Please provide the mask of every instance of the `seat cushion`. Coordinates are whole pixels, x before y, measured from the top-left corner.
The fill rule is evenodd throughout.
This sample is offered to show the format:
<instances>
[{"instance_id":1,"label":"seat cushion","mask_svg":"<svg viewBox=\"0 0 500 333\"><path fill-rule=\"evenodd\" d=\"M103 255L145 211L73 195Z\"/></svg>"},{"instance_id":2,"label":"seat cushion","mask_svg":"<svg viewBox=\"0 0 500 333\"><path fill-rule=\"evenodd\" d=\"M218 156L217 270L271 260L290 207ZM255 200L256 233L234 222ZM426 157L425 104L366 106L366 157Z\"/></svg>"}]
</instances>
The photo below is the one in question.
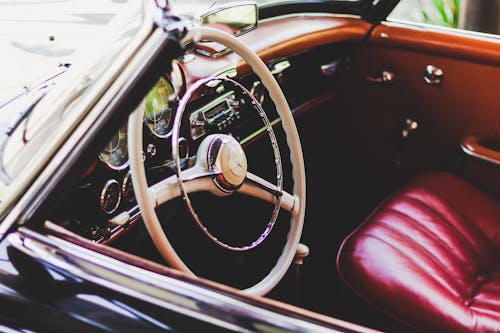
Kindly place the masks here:
<instances>
[{"instance_id":1,"label":"seat cushion","mask_svg":"<svg viewBox=\"0 0 500 333\"><path fill-rule=\"evenodd\" d=\"M344 240L337 258L337 268L344 282L365 300L391 316L419 330L433 332L500 332L500 204L457 176L447 173L430 173L418 177L384 201L355 231Z\"/></svg>"}]
</instances>

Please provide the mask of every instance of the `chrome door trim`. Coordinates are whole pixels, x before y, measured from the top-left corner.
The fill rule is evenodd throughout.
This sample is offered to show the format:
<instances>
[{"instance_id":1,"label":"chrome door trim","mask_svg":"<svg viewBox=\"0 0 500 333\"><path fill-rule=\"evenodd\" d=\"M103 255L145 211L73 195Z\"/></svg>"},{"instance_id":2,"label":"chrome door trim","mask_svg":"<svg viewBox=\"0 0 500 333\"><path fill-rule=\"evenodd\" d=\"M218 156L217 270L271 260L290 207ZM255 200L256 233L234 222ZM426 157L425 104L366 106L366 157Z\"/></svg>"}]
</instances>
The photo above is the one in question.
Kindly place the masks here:
<instances>
[{"instance_id":1,"label":"chrome door trim","mask_svg":"<svg viewBox=\"0 0 500 333\"><path fill-rule=\"evenodd\" d=\"M208 286L200 285L173 277L156 273L118 260L53 236L47 236L23 227L8 235L6 240L14 247L38 261L68 272L73 275L84 280L172 311L229 329L241 332L268 331L319 332L363 332L368 333L376 331L345 322L345 327L329 327L299 318L284 315L235 297L228 292L219 291Z\"/></svg>"},{"instance_id":2,"label":"chrome door trim","mask_svg":"<svg viewBox=\"0 0 500 333\"><path fill-rule=\"evenodd\" d=\"M381 22L387 26L398 27L408 27L422 29L427 31L450 34L463 37L480 39L488 41L500 42L500 35L489 33L475 31L456 28L445 27L429 24L410 21L403 20L399 19L388 19L388 20Z\"/></svg>"}]
</instances>

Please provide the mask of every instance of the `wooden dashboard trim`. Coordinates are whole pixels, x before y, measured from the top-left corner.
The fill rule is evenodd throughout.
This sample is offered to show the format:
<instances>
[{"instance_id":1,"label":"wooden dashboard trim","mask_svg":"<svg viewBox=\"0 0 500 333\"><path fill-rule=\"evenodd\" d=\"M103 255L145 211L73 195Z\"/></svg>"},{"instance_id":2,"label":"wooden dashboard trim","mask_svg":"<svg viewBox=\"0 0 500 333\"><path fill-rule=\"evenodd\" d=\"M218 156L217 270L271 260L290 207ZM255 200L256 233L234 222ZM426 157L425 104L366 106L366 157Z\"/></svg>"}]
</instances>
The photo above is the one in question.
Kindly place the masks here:
<instances>
[{"instance_id":1,"label":"wooden dashboard trim","mask_svg":"<svg viewBox=\"0 0 500 333\"><path fill-rule=\"evenodd\" d=\"M337 42L361 42L371 26L370 24L356 17L339 17L328 15L322 16L310 15L289 16L263 22L255 29L239 37L244 42L257 53L265 62L285 57L312 48ZM212 58L194 53L195 60L181 65L185 76L187 86L202 78L209 76L228 68L237 67L239 76L250 71L247 65L243 63L237 54L231 53L217 58Z\"/></svg>"},{"instance_id":2,"label":"wooden dashboard trim","mask_svg":"<svg viewBox=\"0 0 500 333\"><path fill-rule=\"evenodd\" d=\"M385 46L403 48L419 52L426 52L461 59L470 60L489 65L500 66L500 39L464 34L452 31L446 32L431 27L425 26L385 22L376 27L369 38L368 43Z\"/></svg>"}]
</instances>

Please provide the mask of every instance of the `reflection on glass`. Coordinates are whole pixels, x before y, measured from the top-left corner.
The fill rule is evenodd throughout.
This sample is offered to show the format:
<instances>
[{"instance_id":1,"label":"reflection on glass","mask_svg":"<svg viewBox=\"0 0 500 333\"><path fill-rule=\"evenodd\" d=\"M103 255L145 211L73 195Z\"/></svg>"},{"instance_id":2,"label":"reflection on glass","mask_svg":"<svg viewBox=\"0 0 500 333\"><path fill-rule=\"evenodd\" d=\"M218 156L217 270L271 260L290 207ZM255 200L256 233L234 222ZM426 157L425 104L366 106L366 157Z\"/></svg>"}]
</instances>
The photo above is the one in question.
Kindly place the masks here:
<instances>
[{"instance_id":1,"label":"reflection on glass","mask_svg":"<svg viewBox=\"0 0 500 333\"><path fill-rule=\"evenodd\" d=\"M201 24L208 25L219 28L233 35L239 35L255 27L258 20L258 12L256 4L244 4L225 8L220 8L208 13L201 18Z\"/></svg>"},{"instance_id":2,"label":"reflection on glass","mask_svg":"<svg viewBox=\"0 0 500 333\"><path fill-rule=\"evenodd\" d=\"M145 122L154 134L159 137L166 137L169 133L173 115L173 111L169 104L169 102L174 94L174 89L171 83L166 79L162 77L148 94L145 98L145 103L144 118Z\"/></svg>"}]
</instances>

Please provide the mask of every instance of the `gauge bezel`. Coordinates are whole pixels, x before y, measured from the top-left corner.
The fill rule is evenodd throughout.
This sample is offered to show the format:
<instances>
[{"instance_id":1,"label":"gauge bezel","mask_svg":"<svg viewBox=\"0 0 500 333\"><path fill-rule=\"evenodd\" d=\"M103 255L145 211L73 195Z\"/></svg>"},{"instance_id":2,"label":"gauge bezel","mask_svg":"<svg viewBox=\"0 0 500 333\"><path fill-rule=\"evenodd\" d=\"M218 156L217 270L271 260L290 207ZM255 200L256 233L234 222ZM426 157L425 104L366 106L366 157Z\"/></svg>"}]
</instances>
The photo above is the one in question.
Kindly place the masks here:
<instances>
[{"instance_id":1,"label":"gauge bezel","mask_svg":"<svg viewBox=\"0 0 500 333\"><path fill-rule=\"evenodd\" d=\"M173 120L175 116L175 108L169 108L170 116L170 121L166 127L167 133L162 135L158 133L153 129L151 127L149 123L145 111L144 114L143 121L146 127L148 128L152 135L158 138L163 139L169 138L172 134L173 124ZM146 99L147 95L151 92L162 79L167 81L170 85L173 91L173 96L174 94L173 100L178 100L179 93L179 89L174 83L170 75L161 75L155 84L148 92L144 97L140 103L138 107L145 110L146 104ZM167 99L171 100L170 95Z\"/></svg>"},{"instance_id":2,"label":"gauge bezel","mask_svg":"<svg viewBox=\"0 0 500 333\"><path fill-rule=\"evenodd\" d=\"M179 151L180 151L181 143L185 143L186 151L184 156L180 156L181 160L183 158L188 158L189 156L190 151L189 147L189 143L188 142L183 136L179 137L178 142Z\"/></svg>"},{"instance_id":3,"label":"gauge bezel","mask_svg":"<svg viewBox=\"0 0 500 333\"><path fill-rule=\"evenodd\" d=\"M98 155L99 159L103 162L105 166L112 170L116 171L120 171L126 169L130 164L130 160L128 154L128 148L126 145L127 158L125 162L121 164L116 166L111 164L107 161L103 157L102 155L104 151L104 147L103 149ZM127 130L127 126L128 122L123 126L121 127L115 135L120 133L121 132L125 133L125 138L124 140L127 144L127 137L128 135Z\"/></svg>"},{"instance_id":4,"label":"gauge bezel","mask_svg":"<svg viewBox=\"0 0 500 333\"><path fill-rule=\"evenodd\" d=\"M116 171L120 171L125 169L130 166L128 165L130 164L129 159L123 164L119 166L114 166L102 158L101 153L99 153L99 157L100 161L104 163L106 167L107 167L112 170Z\"/></svg>"},{"instance_id":5,"label":"gauge bezel","mask_svg":"<svg viewBox=\"0 0 500 333\"><path fill-rule=\"evenodd\" d=\"M102 189L100 193L100 199L99 203L101 210L107 214L111 214L115 212L118 208L121 202L122 192L122 188L120 184L117 180L113 179L109 179L105 184ZM118 197L116 205L110 210L109 211L104 208L105 199L105 195L110 186L114 185L114 184L118 185L119 190L118 193Z\"/></svg>"},{"instance_id":6,"label":"gauge bezel","mask_svg":"<svg viewBox=\"0 0 500 333\"><path fill-rule=\"evenodd\" d=\"M127 183L131 178L131 171L129 170L126 174L122 182L121 189L121 194L123 199L130 203L134 203L136 202L135 195L135 193L132 201L128 198L127 197ZM133 186L132 189L133 191Z\"/></svg>"}]
</instances>

